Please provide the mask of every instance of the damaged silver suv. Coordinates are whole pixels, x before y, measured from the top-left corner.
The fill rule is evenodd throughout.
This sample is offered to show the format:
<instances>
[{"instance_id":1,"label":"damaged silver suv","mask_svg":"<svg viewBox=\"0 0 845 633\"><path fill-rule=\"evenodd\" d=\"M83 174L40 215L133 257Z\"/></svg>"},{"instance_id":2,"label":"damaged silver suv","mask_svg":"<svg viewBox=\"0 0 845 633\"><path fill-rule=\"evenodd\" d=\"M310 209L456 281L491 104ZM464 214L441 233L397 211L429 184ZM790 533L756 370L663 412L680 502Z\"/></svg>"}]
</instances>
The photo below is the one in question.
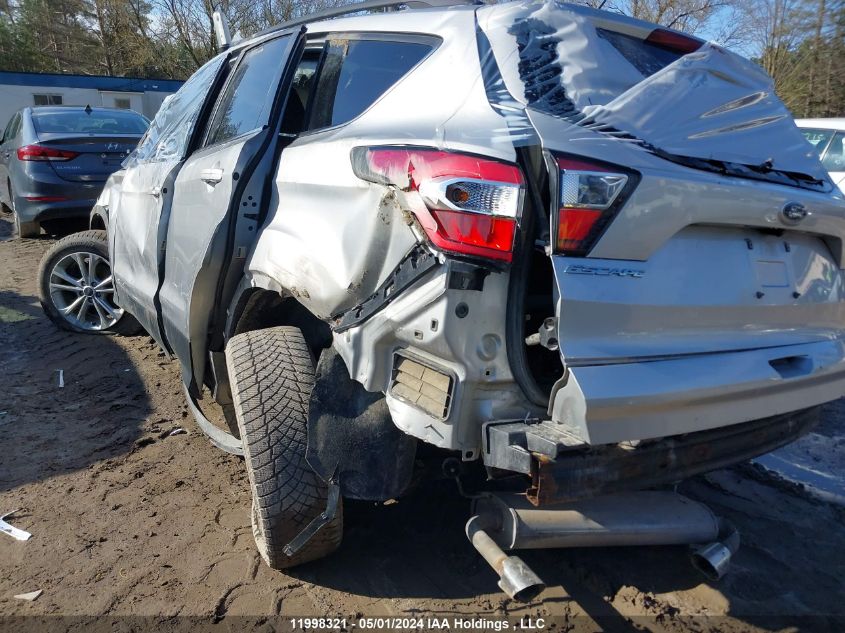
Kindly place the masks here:
<instances>
[{"instance_id":1,"label":"damaged silver suv","mask_svg":"<svg viewBox=\"0 0 845 633\"><path fill-rule=\"evenodd\" d=\"M252 517L257 544L267 564L281 569L329 554L341 541L343 499L386 500L406 493L422 458L448 459L449 475L481 470L487 490L502 486L522 494L495 497L517 521L508 537L494 520L467 526L474 543L497 567L507 592L525 597L531 574L509 557L503 570L494 548L560 546L563 540L516 534L537 509L660 486L772 450L806 433L818 416L818 406L845 394L845 204L763 72L748 60L690 36L606 12L555 3L439 6L412 9L289 23L237 44L208 62L165 104L136 151L108 183L93 213L107 222L115 301L181 362L185 388L199 424L219 447L244 455L253 495ZM209 423L198 405L209 394L228 411L229 431ZM633 503L625 496L625 516L645 511L671 521L677 508ZM400 8L400 3L367 2L354 9Z\"/></svg>"}]
</instances>

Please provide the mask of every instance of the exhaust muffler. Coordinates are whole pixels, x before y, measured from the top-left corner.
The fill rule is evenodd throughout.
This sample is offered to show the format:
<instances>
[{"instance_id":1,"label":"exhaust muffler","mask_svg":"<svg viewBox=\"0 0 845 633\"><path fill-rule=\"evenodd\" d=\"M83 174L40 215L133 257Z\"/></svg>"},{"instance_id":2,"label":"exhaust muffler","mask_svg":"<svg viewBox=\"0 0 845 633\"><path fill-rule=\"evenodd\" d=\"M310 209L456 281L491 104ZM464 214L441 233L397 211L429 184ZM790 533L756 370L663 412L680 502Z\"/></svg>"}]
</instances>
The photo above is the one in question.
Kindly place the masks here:
<instances>
[{"instance_id":1,"label":"exhaust muffler","mask_svg":"<svg viewBox=\"0 0 845 633\"><path fill-rule=\"evenodd\" d=\"M467 536L479 552L500 576L499 586L513 599L530 600L543 589L543 582L518 557L508 556L505 551L521 549L697 544L692 555L692 563L710 579L718 579L726 572L732 556L739 547L739 535L730 523L715 516L708 507L674 492L658 491L645 491L609 495L553 506L535 507L521 494L487 494L475 500L473 516L466 525Z\"/></svg>"}]
</instances>

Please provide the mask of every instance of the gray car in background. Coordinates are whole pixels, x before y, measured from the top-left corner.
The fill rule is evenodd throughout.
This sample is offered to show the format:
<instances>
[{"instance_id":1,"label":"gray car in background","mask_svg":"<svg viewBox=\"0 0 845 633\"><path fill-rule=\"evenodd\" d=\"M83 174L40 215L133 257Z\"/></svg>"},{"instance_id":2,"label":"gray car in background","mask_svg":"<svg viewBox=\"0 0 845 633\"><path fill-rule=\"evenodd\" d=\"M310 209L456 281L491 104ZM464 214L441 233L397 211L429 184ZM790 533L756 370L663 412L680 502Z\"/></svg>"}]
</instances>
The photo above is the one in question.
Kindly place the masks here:
<instances>
[{"instance_id":1,"label":"gray car in background","mask_svg":"<svg viewBox=\"0 0 845 633\"><path fill-rule=\"evenodd\" d=\"M36 237L40 232L42 223L62 219L87 217L108 176L118 169L125 158L134 148L148 127L148 119L133 111L100 107L51 106L25 108L15 114L5 128L0 146L0 202L13 213L19 237Z\"/></svg>"}]
</instances>

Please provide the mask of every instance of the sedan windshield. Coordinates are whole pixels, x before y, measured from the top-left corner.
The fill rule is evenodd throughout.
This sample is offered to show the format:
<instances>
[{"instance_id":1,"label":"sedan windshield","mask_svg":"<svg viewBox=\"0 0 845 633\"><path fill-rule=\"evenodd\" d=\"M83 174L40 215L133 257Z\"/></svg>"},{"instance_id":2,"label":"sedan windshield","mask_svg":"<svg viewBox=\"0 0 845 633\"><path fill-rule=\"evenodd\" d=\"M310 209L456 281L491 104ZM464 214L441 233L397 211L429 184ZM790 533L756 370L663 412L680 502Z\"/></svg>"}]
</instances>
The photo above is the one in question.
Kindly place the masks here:
<instances>
[{"instance_id":1,"label":"sedan windshield","mask_svg":"<svg viewBox=\"0 0 845 633\"><path fill-rule=\"evenodd\" d=\"M32 118L33 124L37 133L119 134L142 135L146 130L149 123L143 116L132 111L101 111L93 110L88 113L84 110L69 109L65 111L32 112Z\"/></svg>"},{"instance_id":2,"label":"sedan windshield","mask_svg":"<svg viewBox=\"0 0 845 633\"><path fill-rule=\"evenodd\" d=\"M817 156L820 158L827 146L833 134L833 130L811 129L802 129L801 131L809 143L813 145L816 151Z\"/></svg>"}]
</instances>

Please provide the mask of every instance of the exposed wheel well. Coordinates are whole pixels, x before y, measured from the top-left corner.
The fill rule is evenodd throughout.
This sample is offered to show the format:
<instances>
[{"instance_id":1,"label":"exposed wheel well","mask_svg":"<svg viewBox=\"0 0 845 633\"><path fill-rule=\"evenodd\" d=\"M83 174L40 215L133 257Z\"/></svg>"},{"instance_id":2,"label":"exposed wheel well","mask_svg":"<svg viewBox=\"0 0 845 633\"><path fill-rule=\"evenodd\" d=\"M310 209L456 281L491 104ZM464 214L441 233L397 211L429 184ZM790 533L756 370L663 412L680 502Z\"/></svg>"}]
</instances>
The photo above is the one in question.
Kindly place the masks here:
<instances>
[{"instance_id":1,"label":"exposed wheel well","mask_svg":"<svg viewBox=\"0 0 845 633\"><path fill-rule=\"evenodd\" d=\"M321 351L332 344L332 335L329 325L315 316L293 297L281 295L273 291L257 288L248 290L239 298L232 316L227 338L246 332L278 326L294 326L300 329L315 358L319 357Z\"/></svg>"},{"instance_id":2,"label":"exposed wheel well","mask_svg":"<svg viewBox=\"0 0 845 633\"><path fill-rule=\"evenodd\" d=\"M102 217L98 214L91 215L90 224L90 229L95 230L106 230L106 226L105 222Z\"/></svg>"}]
</instances>

